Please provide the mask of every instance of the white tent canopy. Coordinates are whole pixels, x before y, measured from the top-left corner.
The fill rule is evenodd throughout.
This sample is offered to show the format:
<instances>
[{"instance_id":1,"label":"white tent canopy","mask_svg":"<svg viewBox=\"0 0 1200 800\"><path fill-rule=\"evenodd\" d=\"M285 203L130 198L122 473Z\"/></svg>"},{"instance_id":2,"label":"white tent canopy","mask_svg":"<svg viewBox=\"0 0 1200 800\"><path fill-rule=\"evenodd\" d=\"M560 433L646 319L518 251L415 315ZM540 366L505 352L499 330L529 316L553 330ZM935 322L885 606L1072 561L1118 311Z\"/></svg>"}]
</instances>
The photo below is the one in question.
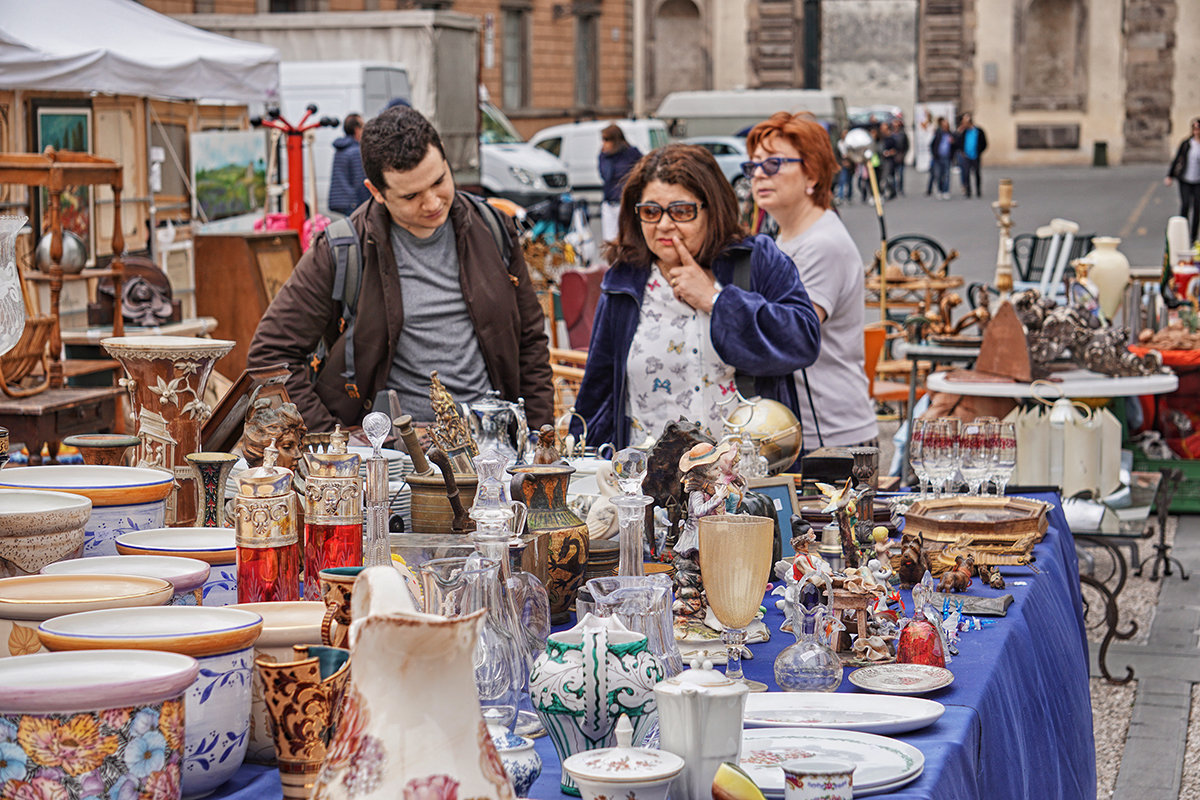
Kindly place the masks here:
<instances>
[{"instance_id":1,"label":"white tent canopy","mask_svg":"<svg viewBox=\"0 0 1200 800\"><path fill-rule=\"evenodd\" d=\"M129 0L0 0L0 88L31 90L90 91L170 98L254 101L278 94L280 53L273 47L245 42L204 31L155 12Z\"/></svg>"}]
</instances>

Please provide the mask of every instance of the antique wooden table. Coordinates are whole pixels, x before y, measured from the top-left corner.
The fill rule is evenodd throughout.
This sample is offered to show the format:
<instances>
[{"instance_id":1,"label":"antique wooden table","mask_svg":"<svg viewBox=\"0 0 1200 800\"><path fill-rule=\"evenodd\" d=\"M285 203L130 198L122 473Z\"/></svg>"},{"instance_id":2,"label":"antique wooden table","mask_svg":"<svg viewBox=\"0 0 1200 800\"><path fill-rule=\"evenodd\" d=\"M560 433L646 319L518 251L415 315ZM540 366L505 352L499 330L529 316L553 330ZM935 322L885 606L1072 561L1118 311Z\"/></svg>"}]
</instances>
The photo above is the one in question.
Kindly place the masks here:
<instances>
[{"instance_id":1,"label":"antique wooden table","mask_svg":"<svg viewBox=\"0 0 1200 800\"><path fill-rule=\"evenodd\" d=\"M62 438L75 434L112 431L116 417L117 399L123 391L119 386L50 389L29 397L17 399L0 396L0 427L8 428L10 443L23 442L30 453L30 466L43 464L41 454L43 445L48 446L50 462L54 461Z\"/></svg>"}]
</instances>

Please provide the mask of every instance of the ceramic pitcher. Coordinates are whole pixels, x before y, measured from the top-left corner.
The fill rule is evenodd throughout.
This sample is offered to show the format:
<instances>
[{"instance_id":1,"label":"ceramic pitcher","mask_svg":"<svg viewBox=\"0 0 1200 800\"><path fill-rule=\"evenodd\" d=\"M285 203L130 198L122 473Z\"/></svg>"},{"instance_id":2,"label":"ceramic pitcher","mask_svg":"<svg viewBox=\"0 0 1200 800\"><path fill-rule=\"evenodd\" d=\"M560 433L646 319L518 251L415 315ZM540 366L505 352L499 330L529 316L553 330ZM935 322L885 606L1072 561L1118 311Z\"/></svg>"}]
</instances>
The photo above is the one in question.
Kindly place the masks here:
<instances>
[{"instance_id":1,"label":"ceramic pitcher","mask_svg":"<svg viewBox=\"0 0 1200 800\"><path fill-rule=\"evenodd\" d=\"M365 568L356 580L351 605L350 648L353 668L342 705L337 730L322 766L313 798L323 800L419 800L423 798L486 798L510 800L516 796L484 722L475 688L471 657L483 612L453 619L417 612L399 572L388 565Z\"/></svg>"},{"instance_id":2,"label":"ceramic pitcher","mask_svg":"<svg viewBox=\"0 0 1200 800\"><path fill-rule=\"evenodd\" d=\"M634 726L633 742L639 742L657 717L653 686L664 678L662 668L643 634L630 631L615 617L598 618L588 613L573 629L550 635L546 651L535 662L530 678L530 690L534 705L557 750L560 764L573 754L615 745L615 725L622 713L628 715ZM560 772L560 786L565 793L579 796L579 789L566 771Z\"/></svg>"},{"instance_id":3,"label":"ceramic pitcher","mask_svg":"<svg viewBox=\"0 0 1200 800\"><path fill-rule=\"evenodd\" d=\"M527 525L530 534L545 534L549 537L548 579L545 583L549 596L552 623L559 624L566 622L584 578L588 557L590 539L587 525L568 508L566 498L571 476L576 471L573 467L555 464L509 467L509 473L513 475L512 488L514 497L524 502L528 508Z\"/></svg>"}]
</instances>

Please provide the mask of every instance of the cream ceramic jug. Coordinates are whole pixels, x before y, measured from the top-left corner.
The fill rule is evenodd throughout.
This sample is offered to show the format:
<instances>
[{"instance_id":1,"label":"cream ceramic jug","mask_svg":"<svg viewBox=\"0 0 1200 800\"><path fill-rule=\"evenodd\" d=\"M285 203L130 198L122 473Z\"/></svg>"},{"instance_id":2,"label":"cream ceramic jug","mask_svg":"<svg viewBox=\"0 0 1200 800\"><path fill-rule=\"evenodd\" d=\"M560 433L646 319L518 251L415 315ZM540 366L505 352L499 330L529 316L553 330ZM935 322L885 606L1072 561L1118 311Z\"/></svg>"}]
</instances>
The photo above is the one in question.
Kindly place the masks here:
<instances>
[{"instance_id":1,"label":"cream ceramic jug","mask_svg":"<svg viewBox=\"0 0 1200 800\"><path fill-rule=\"evenodd\" d=\"M400 573L389 565L364 569L355 582L352 596L350 642L352 668L337 730L322 766L314 798L335 800L396 800L400 798L457 797L511 800L515 795L482 716L473 675L472 654L484 611L454 619L417 612Z\"/></svg>"},{"instance_id":2,"label":"cream ceramic jug","mask_svg":"<svg viewBox=\"0 0 1200 800\"><path fill-rule=\"evenodd\" d=\"M546 650L535 662L530 678L531 699L558 752L560 764L574 753L615 746L615 725L622 714L628 715L633 725L633 743L639 743L656 717L654 685L663 679L662 667L643 634L630 631L615 617L599 618L588 613L576 627L549 636ZM580 791L564 768L560 775L561 788L566 793L578 796Z\"/></svg>"},{"instance_id":3,"label":"cream ceramic jug","mask_svg":"<svg viewBox=\"0 0 1200 800\"><path fill-rule=\"evenodd\" d=\"M713 670L711 662L692 661L690 669L655 686L654 691L659 710L660 748L683 758L686 765L674 784L672 794L673 800L710 800L714 776L722 762L738 763L741 750L744 711L748 689L744 683L731 681L724 674Z\"/></svg>"}]
</instances>

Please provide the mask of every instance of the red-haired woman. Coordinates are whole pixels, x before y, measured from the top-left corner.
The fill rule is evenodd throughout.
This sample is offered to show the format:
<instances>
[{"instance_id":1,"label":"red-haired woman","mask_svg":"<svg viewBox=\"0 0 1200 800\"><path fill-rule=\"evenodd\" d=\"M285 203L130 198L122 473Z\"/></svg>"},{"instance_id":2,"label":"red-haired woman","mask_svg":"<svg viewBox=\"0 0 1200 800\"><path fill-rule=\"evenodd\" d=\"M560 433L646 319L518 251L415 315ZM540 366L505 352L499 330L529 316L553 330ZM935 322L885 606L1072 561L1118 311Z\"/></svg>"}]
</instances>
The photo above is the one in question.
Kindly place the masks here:
<instances>
[{"instance_id":1,"label":"red-haired woman","mask_svg":"<svg viewBox=\"0 0 1200 800\"><path fill-rule=\"evenodd\" d=\"M815 365L794 374L801 403L805 447L877 445L878 430L864 366L864 271L861 256L838 215L831 209L832 185L838 166L827 131L811 115L780 112L754 127L746 140L751 159L743 164L743 171L751 180L755 201L778 222L777 246L793 260L822 324L822 348Z\"/></svg>"},{"instance_id":2,"label":"red-haired woman","mask_svg":"<svg viewBox=\"0 0 1200 800\"><path fill-rule=\"evenodd\" d=\"M767 236L746 236L739 223L735 193L710 152L698 146L677 144L659 148L642 158L628 175L621 199L618 236L606 254L613 265L604 278L576 410L587 421L587 436L594 442L611 441L618 449L660 436L664 425L681 417L698 422L718 439L723 433L723 417L732 412L736 372L753 379L755 394L785 403L798 415L799 405L792 374L814 361L820 346L820 324L794 266Z\"/></svg>"}]
</instances>

